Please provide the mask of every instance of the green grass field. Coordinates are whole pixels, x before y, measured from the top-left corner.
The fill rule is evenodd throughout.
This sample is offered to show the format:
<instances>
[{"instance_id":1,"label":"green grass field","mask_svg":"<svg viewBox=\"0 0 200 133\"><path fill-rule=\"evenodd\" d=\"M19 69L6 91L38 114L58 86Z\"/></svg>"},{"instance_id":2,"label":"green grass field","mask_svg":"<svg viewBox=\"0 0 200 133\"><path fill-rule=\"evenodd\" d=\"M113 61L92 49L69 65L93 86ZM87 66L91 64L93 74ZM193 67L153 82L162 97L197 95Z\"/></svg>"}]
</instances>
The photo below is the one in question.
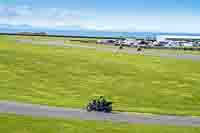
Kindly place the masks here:
<instances>
[{"instance_id":1,"label":"green grass field","mask_svg":"<svg viewBox=\"0 0 200 133\"><path fill-rule=\"evenodd\" d=\"M101 94L109 97L114 103L114 110L134 112L157 113L171 114L194 115L200 115L200 94L199 85L200 87L200 62L196 61L171 58L150 57L141 55L119 54L115 54L111 52L104 52L91 49L72 48L48 46L25 44L21 44L11 41L7 41L7 38L1 37L0 48L0 87L1 91L0 95L0 99L5 100L14 100L35 103L46 104L56 106L74 107L83 108L88 101L90 99L94 96Z\"/></svg>"},{"instance_id":2,"label":"green grass field","mask_svg":"<svg viewBox=\"0 0 200 133\"><path fill-rule=\"evenodd\" d=\"M73 120L69 120L41 118L34 118L26 116L20 116L8 114L0 114L0 131L3 133L103 133L155 133L198 133L200 132L200 128L196 127L185 127L158 125L148 124L150 125L140 124L135 124L119 123L103 122L91 121Z\"/></svg>"},{"instance_id":3,"label":"green grass field","mask_svg":"<svg viewBox=\"0 0 200 133\"><path fill-rule=\"evenodd\" d=\"M151 52L162 53L166 53L179 54L190 54L199 55L200 53L200 51L195 51L185 50L187 51L181 50L177 50L163 49L145 49L145 51Z\"/></svg>"}]
</instances>

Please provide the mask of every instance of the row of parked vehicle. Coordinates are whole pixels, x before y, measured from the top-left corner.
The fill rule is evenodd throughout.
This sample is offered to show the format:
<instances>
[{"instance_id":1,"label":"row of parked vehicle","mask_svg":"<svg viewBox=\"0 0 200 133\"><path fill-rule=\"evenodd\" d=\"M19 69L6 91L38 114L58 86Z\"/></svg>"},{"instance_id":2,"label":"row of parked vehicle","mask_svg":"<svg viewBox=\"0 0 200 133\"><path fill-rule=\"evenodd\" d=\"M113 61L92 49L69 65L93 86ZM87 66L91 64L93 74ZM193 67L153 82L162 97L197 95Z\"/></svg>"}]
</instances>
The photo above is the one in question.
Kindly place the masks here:
<instances>
[{"instance_id":1,"label":"row of parked vehicle","mask_svg":"<svg viewBox=\"0 0 200 133\"><path fill-rule=\"evenodd\" d=\"M152 43L154 42L150 41L152 42L143 40L129 39L103 39L101 40L97 40L97 44L109 44L107 45L111 44L109 45L121 46L125 46L129 47L134 46L146 46L151 44Z\"/></svg>"}]
</instances>

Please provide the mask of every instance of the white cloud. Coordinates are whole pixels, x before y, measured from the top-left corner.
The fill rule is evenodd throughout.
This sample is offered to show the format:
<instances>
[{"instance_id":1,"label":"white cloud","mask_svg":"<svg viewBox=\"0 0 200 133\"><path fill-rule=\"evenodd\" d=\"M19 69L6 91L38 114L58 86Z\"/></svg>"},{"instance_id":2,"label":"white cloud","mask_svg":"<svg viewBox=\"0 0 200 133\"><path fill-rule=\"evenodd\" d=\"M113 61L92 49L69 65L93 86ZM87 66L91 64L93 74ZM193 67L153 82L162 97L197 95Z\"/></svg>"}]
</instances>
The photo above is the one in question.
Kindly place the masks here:
<instances>
[{"instance_id":1,"label":"white cloud","mask_svg":"<svg viewBox=\"0 0 200 133\"><path fill-rule=\"evenodd\" d=\"M0 6L0 24L11 24L15 25L22 24L28 24L33 26L50 27L62 26L75 25L80 25L80 21L81 23L84 19L80 12L63 9L53 8L34 8L27 6L18 6L14 7L6 6Z\"/></svg>"}]
</instances>

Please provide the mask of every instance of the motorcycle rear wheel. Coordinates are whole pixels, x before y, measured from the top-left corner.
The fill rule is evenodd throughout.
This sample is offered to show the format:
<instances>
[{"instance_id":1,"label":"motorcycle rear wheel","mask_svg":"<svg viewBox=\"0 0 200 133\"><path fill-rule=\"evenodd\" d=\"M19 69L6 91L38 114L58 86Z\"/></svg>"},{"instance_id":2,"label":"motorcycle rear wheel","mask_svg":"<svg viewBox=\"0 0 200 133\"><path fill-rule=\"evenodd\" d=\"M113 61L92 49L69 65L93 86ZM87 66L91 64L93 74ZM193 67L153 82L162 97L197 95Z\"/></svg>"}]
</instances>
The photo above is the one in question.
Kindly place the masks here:
<instances>
[{"instance_id":1,"label":"motorcycle rear wheel","mask_svg":"<svg viewBox=\"0 0 200 133\"><path fill-rule=\"evenodd\" d=\"M106 113L110 113L112 110L112 106L107 107L104 111Z\"/></svg>"}]
</instances>

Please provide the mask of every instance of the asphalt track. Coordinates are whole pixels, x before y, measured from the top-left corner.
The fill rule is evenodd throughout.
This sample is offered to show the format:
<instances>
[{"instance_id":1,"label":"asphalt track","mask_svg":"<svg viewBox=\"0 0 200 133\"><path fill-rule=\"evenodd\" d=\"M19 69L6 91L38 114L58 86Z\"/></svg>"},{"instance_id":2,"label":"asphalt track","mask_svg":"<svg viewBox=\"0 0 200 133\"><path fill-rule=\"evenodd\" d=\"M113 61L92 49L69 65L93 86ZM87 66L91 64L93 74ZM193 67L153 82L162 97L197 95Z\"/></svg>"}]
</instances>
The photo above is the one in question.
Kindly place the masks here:
<instances>
[{"instance_id":1,"label":"asphalt track","mask_svg":"<svg viewBox=\"0 0 200 133\"><path fill-rule=\"evenodd\" d=\"M200 126L200 117L186 116L178 116L162 115L142 114L137 114L121 112L110 113L90 112L86 112L85 109L77 109L58 107L51 107L44 105L30 104L24 103L20 103L8 101L0 101L0 112L3 113L14 113L20 115L28 115L36 117L46 117L59 118L72 119L93 120L109 121L118 122L136 123L155 124L175 125L182 126L196 126L194 127Z\"/></svg>"},{"instance_id":2,"label":"asphalt track","mask_svg":"<svg viewBox=\"0 0 200 133\"><path fill-rule=\"evenodd\" d=\"M125 49L119 50L118 48L106 47L102 47L90 46L74 44L65 44L65 42L61 40L41 40L25 39L18 39L17 42L28 42L33 44L50 45L57 46L74 47L84 48L91 49L95 49L101 51L107 51L118 52L122 52L132 54L141 54L146 56L150 56L167 57L173 57L181 59L185 59L200 60L200 55L191 54L177 53L168 53L152 51L142 51L138 52L137 50L133 49Z\"/></svg>"}]
</instances>

